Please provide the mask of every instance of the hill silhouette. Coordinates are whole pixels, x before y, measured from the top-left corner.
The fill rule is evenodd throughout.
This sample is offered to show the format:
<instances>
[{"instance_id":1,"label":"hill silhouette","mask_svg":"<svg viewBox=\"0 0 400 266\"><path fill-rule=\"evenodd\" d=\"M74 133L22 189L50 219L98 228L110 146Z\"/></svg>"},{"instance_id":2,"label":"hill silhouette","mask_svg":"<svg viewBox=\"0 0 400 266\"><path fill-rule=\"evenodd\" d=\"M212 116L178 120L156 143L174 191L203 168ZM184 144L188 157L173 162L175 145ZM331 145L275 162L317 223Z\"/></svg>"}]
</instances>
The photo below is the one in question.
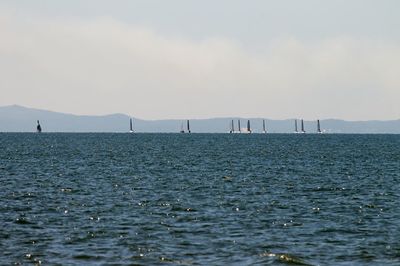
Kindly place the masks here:
<instances>
[{"instance_id":1,"label":"hill silhouette","mask_svg":"<svg viewBox=\"0 0 400 266\"><path fill-rule=\"evenodd\" d=\"M40 120L44 132L129 132L129 116L125 114L113 114L101 116L75 115L25 107L16 105L0 107L0 132L35 132L36 128L36 120ZM380 121L347 121L335 119L328 119L326 120L321 120L321 126L324 131L328 133L383 133L400 134L400 120ZM230 122L233 118L237 127L238 117L231 117L227 118L191 119L191 131L197 133L225 133L229 131ZM179 132L181 126L182 120L145 120L134 118L134 130L137 132ZM294 123L293 119L281 120L276 120L266 119L267 129L270 133L292 133L294 129ZM251 119L252 128L255 133L262 131L262 118L240 118L244 127L246 120ZM316 121L305 121L305 128L308 133L316 133Z\"/></svg>"}]
</instances>

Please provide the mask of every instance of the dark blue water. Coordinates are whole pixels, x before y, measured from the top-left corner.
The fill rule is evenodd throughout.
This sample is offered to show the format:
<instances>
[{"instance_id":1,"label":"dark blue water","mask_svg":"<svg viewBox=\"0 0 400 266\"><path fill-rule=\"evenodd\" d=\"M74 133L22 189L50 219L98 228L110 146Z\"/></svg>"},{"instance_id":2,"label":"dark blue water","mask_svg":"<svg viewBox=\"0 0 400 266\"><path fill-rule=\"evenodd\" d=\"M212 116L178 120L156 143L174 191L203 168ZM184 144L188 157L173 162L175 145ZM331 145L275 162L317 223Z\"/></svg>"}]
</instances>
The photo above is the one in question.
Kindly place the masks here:
<instances>
[{"instance_id":1,"label":"dark blue water","mask_svg":"<svg viewBox=\"0 0 400 266\"><path fill-rule=\"evenodd\" d=\"M313 135L163 134L0 134L0 265L23 264L98 265L288 265L400 265L400 135Z\"/></svg>"}]
</instances>

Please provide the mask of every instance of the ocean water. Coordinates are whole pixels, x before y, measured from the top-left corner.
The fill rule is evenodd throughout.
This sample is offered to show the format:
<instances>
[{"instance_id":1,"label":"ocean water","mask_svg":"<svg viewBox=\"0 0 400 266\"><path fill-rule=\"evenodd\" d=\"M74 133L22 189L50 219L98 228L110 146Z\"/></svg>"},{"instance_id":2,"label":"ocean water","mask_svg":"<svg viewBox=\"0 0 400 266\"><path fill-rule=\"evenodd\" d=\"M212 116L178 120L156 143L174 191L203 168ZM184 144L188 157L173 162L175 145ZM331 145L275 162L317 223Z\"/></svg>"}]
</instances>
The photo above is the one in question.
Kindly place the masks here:
<instances>
[{"instance_id":1,"label":"ocean water","mask_svg":"<svg viewBox=\"0 0 400 266\"><path fill-rule=\"evenodd\" d=\"M22 134L2 133L0 137L0 265L27 265L32 264L57 265L400 265L400 135L392 135L266 134L189 134Z\"/></svg>"}]
</instances>

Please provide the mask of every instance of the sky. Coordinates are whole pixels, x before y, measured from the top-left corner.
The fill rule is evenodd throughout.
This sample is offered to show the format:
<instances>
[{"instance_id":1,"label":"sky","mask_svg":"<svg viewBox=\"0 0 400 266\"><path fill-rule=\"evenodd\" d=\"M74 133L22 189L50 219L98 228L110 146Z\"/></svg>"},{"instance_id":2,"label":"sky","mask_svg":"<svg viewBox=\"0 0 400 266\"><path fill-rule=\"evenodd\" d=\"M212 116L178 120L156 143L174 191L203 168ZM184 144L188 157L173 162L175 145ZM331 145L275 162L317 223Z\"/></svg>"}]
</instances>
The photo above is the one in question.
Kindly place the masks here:
<instances>
[{"instance_id":1,"label":"sky","mask_svg":"<svg viewBox=\"0 0 400 266\"><path fill-rule=\"evenodd\" d=\"M70 0L66 1L40 0L0 0L0 106L16 104L31 107L75 114L95 115L122 113L145 119L232 117L254 117L276 119L303 118L308 120L334 118L349 120L383 120L400 119L400 8L400 0L338 0L332 1L310 0L167 0Z\"/></svg>"}]
</instances>

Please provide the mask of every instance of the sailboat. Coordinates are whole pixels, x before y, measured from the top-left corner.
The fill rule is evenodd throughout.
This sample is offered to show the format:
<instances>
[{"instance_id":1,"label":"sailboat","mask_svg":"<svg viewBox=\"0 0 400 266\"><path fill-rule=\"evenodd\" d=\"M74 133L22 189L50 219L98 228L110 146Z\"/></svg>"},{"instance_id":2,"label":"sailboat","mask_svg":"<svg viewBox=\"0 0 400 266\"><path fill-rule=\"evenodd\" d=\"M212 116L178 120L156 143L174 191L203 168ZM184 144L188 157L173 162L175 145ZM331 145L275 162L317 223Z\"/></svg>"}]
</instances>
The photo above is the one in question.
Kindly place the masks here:
<instances>
[{"instance_id":1,"label":"sailboat","mask_svg":"<svg viewBox=\"0 0 400 266\"><path fill-rule=\"evenodd\" d=\"M295 129L294 133L299 133L298 130L297 119L295 119Z\"/></svg>"},{"instance_id":2,"label":"sailboat","mask_svg":"<svg viewBox=\"0 0 400 266\"><path fill-rule=\"evenodd\" d=\"M37 126L36 130L37 128L37 133L41 133L42 131L42 130L39 120L37 120Z\"/></svg>"},{"instance_id":3,"label":"sailboat","mask_svg":"<svg viewBox=\"0 0 400 266\"><path fill-rule=\"evenodd\" d=\"M322 133L320 124L320 120L317 120L317 133L320 134Z\"/></svg>"},{"instance_id":4,"label":"sailboat","mask_svg":"<svg viewBox=\"0 0 400 266\"><path fill-rule=\"evenodd\" d=\"M250 124L250 120L248 120L247 125L247 133L252 133L251 127Z\"/></svg>"},{"instance_id":5,"label":"sailboat","mask_svg":"<svg viewBox=\"0 0 400 266\"><path fill-rule=\"evenodd\" d=\"M238 119L238 133L241 133L241 130L240 119Z\"/></svg>"},{"instance_id":6,"label":"sailboat","mask_svg":"<svg viewBox=\"0 0 400 266\"><path fill-rule=\"evenodd\" d=\"M234 133L235 132L234 129L234 121L232 120L231 122L230 129L229 133Z\"/></svg>"},{"instance_id":7,"label":"sailboat","mask_svg":"<svg viewBox=\"0 0 400 266\"><path fill-rule=\"evenodd\" d=\"M302 118L301 123L301 133L306 133L304 126L304 122Z\"/></svg>"},{"instance_id":8,"label":"sailboat","mask_svg":"<svg viewBox=\"0 0 400 266\"><path fill-rule=\"evenodd\" d=\"M191 133L189 120L187 120L187 132L190 133Z\"/></svg>"},{"instance_id":9,"label":"sailboat","mask_svg":"<svg viewBox=\"0 0 400 266\"><path fill-rule=\"evenodd\" d=\"M265 133L263 134L267 133L266 128L265 120L263 120L263 129L262 133Z\"/></svg>"},{"instance_id":10,"label":"sailboat","mask_svg":"<svg viewBox=\"0 0 400 266\"><path fill-rule=\"evenodd\" d=\"M132 133L134 133L133 129L133 125L132 118L130 118L130 128L129 132Z\"/></svg>"}]
</instances>

